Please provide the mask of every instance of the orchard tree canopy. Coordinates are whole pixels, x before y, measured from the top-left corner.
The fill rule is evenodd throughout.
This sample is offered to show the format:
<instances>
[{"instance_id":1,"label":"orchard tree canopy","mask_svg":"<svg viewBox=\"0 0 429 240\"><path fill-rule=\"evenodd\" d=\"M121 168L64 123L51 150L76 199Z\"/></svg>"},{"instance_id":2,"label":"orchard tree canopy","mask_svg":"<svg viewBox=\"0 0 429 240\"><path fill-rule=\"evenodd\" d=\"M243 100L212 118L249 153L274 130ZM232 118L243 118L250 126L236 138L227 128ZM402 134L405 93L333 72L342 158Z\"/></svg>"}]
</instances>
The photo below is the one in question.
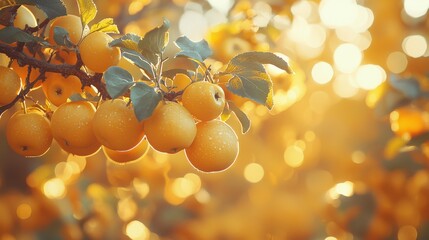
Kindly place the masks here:
<instances>
[{"instance_id":1,"label":"orchard tree canopy","mask_svg":"<svg viewBox=\"0 0 429 240\"><path fill-rule=\"evenodd\" d=\"M131 239L135 240L176 239L398 239L403 240L428 239L428 146L429 132L427 54L428 1L284 0L259 1L255 0L0 0L0 239Z\"/></svg>"}]
</instances>

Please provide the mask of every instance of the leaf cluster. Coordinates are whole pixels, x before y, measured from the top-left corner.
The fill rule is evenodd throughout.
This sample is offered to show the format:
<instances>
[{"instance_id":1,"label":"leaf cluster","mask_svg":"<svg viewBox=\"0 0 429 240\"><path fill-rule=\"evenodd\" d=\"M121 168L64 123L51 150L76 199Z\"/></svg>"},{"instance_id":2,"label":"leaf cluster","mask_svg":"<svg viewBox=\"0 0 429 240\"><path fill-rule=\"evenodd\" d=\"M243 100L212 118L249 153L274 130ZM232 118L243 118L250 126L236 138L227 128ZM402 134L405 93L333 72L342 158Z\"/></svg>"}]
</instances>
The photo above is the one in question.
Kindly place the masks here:
<instances>
[{"instance_id":1,"label":"leaf cluster","mask_svg":"<svg viewBox=\"0 0 429 240\"><path fill-rule=\"evenodd\" d=\"M375 108L375 113L379 116L384 116L388 114L397 108L403 106L419 99L425 98L429 97L429 92L422 89L419 79L415 77L401 77L397 75L392 74L387 81L368 93L366 101L369 106Z\"/></svg>"},{"instance_id":2,"label":"leaf cluster","mask_svg":"<svg viewBox=\"0 0 429 240\"><path fill-rule=\"evenodd\" d=\"M375 109L375 114L379 117L385 117L395 110L408 105L413 105L417 106L429 97L429 93L424 86L427 80L426 77L417 77L413 76L407 77L400 77L402 76L392 74L387 81L383 83L375 89L369 92L366 99L367 105ZM385 158L392 159L400 158L402 153L405 153L417 149L429 140L429 132L425 129L424 131L414 136L410 136L406 137L402 136L396 136L391 138L386 145L385 150Z\"/></svg>"}]
</instances>

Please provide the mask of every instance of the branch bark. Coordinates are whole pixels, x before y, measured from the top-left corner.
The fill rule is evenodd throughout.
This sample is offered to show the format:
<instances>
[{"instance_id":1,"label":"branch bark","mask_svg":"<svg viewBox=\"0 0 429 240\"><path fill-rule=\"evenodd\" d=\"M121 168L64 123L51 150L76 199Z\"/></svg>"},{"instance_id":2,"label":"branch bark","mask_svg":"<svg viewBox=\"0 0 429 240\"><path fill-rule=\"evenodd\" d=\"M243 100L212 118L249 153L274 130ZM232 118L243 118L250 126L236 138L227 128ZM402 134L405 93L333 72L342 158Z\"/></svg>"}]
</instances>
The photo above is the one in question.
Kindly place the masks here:
<instances>
[{"instance_id":1,"label":"branch bark","mask_svg":"<svg viewBox=\"0 0 429 240\"><path fill-rule=\"evenodd\" d=\"M107 92L106 86L101 80L102 74L98 73L94 75L88 75L85 71L81 70L79 65L61 64L53 64L46 61L37 59L24 53L16 47L0 42L0 53L4 53L10 58L19 60L19 63L25 66L29 64L32 68L36 68L40 70L41 75L48 72L59 73L64 76L68 76L73 75L77 77L81 80L82 87L91 85L97 88L102 98L106 99L110 98ZM28 92L29 92L36 81L35 81L30 85L27 85L26 88L22 89L19 95L10 103L4 106L0 107L0 114L6 110L14 105L19 99L23 99ZM42 78L37 80L37 81L41 81L43 78L43 76L39 76Z\"/></svg>"}]
</instances>

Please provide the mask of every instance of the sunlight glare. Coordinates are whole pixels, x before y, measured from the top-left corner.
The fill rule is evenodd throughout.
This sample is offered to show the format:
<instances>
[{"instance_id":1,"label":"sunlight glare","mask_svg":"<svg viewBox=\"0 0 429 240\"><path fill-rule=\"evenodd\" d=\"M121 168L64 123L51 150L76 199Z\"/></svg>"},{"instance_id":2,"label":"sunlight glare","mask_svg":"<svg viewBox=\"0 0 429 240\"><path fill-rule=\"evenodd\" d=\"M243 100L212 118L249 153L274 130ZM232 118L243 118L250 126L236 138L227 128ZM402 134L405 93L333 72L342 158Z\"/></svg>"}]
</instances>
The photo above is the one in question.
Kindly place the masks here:
<instances>
[{"instance_id":1,"label":"sunlight glare","mask_svg":"<svg viewBox=\"0 0 429 240\"><path fill-rule=\"evenodd\" d=\"M370 90L374 89L387 79L386 78L386 73L383 68L377 65L371 64L367 64L359 67L356 73L356 82L359 87L365 90Z\"/></svg>"},{"instance_id":2,"label":"sunlight glare","mask_svg":"<svg viewBox=\"0 0 429 240\"><path fill-rule=\"evenodd\" d=\"M136 220L134 220L127 224L126 228L126 232L127 236L134 240L144 240L149 239L150 233L149 229L141 222Z\"/></svg>"},{"instance_id":3,"label":"sunlight glare","mask_svg":"<svg viewBox=\"0 0 429 240\"><path fill-rule=\"evenodd\" d=\"M408 64L407 56L402 52L398 51L397 51L389 54L386 62L388 70L396 74L402 73L407 68Z\"/></svg>"},{"instance_id":4,"label":"sunlight glare","mask_svg":"<svg viewBox=\"0 0 429 240\"><path fill-rule=\"evenodd\" d=\"M220 12L224 14L227 14L229 10L230 10L234 3L234 0L207 0L212 7Z\"/></svg>"},{"instance_id":5,"label":"sunlight glare","mask_svg":"<svg viewBox=\"0 0 429 240\"><path fill-rule=\"evenodd\" d=\"M296 168L302 165L304 160L304 154L302 149L295 145L293 145L288 147L287 147L284 153L284 160L288 166L289 165L291 167Z\"/></svg>"},{"instance_id":6,"label":"sunlight glare","mask_svg":"<svg viewBox=\"0 0 429 240\"><path fill-rule=\"evenodd\" d=\"M315 64L312 69L311 74L314 81L319 84L325 84L331 81L333 77L334 73L334 71L332 67L329 63L322 61L320 61Z\"/></svg>"},{"instance_id":7,"label":"sunlight glare","mask_svg":"<svg viewBox=\"0 0 429 240\"><path fill-rule=\"evenodd\" d=\"M199 41L203 39L205 34L208 30L208 24L206 19L204 15L198 12L194 11L186 11L181 17L179 21L179 29L181 33L182 34L188 37L192 40L195 41Z\"/></svg>"},{"instance_id":8,"label":"sunlight glare","mask_svg":"<svg viewBox=\"0 0 429 240\"><path fill-rule=\"evenodd\" d=\"M362 53L361 51L356 45L348 43L345 43L340 45L335 49L334 54L334 60L336 68L340 71L344 73L351 73L357 69L357 68L360 64L362 60Z\"/></svg>"},{"instance_id":9,"label":"sunlight glare","mask_svg":"<svg viewBox=\"0 0 429 240\"><path fill-rule=\"evenodd\" d=\"M358 88L352 84L353 80L352 76L346 75L340 75L335 78L335 79L333 83L333 89L336 94L340 97L345 98L350 98L354 96L358 93Z\"/></svg>"},{"instance_id":10,"label":"sunlight glare","mask_svg":"<svg viewBox=\"0 0 429 240\"><path fill-rule=\"evenodd\" d=\"M319 7L319 11L320 17L322 21L327 27L331 28L335 28L352 25L355 20L358 16L358 6L355 0L321 0Z\"/></svg>"},{"instance_id":11,"label":"sunlight glare","mask_svg":"<svg viewBox=\"0 0 429 240\"><path fill-rule=\"evenodd\" d=\"M425 38L421 35L412 35L405 37L402 43L402 48L407 55L414 58L422 57L426 53L427 49L427 42Z\"/></svg>"},{"instance_id":12,"label":"sunlight glare","mask_svg":"<svg viewBox=\"0 0 429 240\"><path fill-rule=\"evenodd\" d=\"M48 197L50 199L60 199L64 197L66 193L66 187L64 183L61 179L57 178L53 178L49 180L43 185L43 191L47 198Z\"/></svg>"},{"instance_id":13,"label":"sunlight glare","mask_svg":"<svg viewBox=\"0 0 429 240\"><path fill-rule=\"evenodd\" d=\"M247 165L244 170L244 176L246 180L252 183L256 183L260 181L261 181L264 176L264 171L263 167L259 164L255 163L251 163Z\"/></svg>"},{"instance_id":14,"label":"sunlight glare","mask_svg":"<svg viewBox=\"0 0 429 240\"><path fill-rule=\"evenodd\" d=\"M429 0L404 0L404 9L407 14L408 15L414 18L418 18L423 16L427 13L429 6Z\"/></svg>"}]
</instances>

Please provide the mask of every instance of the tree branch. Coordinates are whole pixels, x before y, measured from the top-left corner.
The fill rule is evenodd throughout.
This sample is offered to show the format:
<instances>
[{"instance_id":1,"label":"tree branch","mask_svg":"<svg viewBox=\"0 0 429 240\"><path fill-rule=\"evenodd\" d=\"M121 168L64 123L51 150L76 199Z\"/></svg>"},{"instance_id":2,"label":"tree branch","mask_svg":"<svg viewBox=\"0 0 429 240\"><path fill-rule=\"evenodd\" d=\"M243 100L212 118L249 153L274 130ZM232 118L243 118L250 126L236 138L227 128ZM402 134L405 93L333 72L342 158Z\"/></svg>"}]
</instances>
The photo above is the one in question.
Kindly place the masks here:
<instances>
[{"instance_id":1,"label":"tree branch","mask_svg":"<svg viewBox=\"0 0 429 240\"><path fill-rule=\"evenodd\" d=\"M40 69L41 74L45 74L47 72L59 73L64 76L68 76L73 75L77 77L81 80L82 87L92 85L97 88L103 98L106 99L110 98L107 92L105 84L101 82L102 74L88 75L85 71L81 70L79 66L75 65L65 64L53 64L46 61L37 59L24 53L15 47L0 42L0 53L6 54L9 58L14 59L18 59L21 65L29 65L33 68L37 68ZM0 107L0 114L6 110L14 105L18 100L23 98L31 89L35 82L41 80L39 79L30 83L32 84L21 91L19 95L15 98L13 102L4 106Z\"/></svg>"},{"instance_id":2,"label":"tree branch","mask_svg":"<svg viewBox=\"0 0 429 240\"><path fill-rule=\"evenodd\" d=\"M46 19L35 27L28 27L27 31L28 30L31 34L32 33L36 32L43 28L49 23L50 19L48 18L46 18Z\"/></svg>"}]
</instances>

